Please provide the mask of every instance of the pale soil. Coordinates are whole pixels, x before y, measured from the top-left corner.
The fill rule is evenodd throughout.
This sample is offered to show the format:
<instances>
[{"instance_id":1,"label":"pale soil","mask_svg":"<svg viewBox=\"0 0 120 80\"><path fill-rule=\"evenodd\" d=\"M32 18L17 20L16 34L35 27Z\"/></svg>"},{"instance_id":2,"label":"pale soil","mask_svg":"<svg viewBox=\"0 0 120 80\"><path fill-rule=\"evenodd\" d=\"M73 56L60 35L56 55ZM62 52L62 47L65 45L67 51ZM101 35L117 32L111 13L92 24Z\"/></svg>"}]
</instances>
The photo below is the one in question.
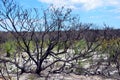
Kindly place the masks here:
<instances>
[{"instance_id":1,"label":"pale soil","mask_svg":"<svg viewBox=\"0 0 120 80\"><path fill-rule=\"evenodd\" d=\"M65 73L61 74L50 74L48 78L46 79L45 79L44 75L48 74L46 73L48 72L44 72L45 74L43 74L43 77L41 77L35 74L25 73L21 75L20 76L19 80L116 80L120 80L120 79L112 79L99 76L98 75L94 76L87 76L81 75L77 75L70 73L72 74L63 74ZM82 61L85 63L86 63L85 66L83 66L88 68L90 65L89 63L88 65L87 62ZM99 59L98 56L95 55L93 58L94 59ZM12 79L13 80L17 80L15 75ZM52 61L53 60L51 57L49 61ZM0 77L0 80L4 80L5 79L1 79ZM22 60L21 63L22 65Z\"/></svg>"},{"instance_id":2,"label":"pale soil","mask_svg":"<svg viewBox=\"0 0 120 80\"><path fill-rule=\"evenodd\" d=\"M46 77L41 77L35 74L29 74L31 73L27 74L25 73L21 75L19 79L19 80L118 80L116 79L112 79L99 76L95 75L97 76L87 76L81 75L77 75L70 73L72 74L54 74L50 75L47 79L44 78ZM16 80L15 77L14 80Z\"/></svg>"}]
</instances>

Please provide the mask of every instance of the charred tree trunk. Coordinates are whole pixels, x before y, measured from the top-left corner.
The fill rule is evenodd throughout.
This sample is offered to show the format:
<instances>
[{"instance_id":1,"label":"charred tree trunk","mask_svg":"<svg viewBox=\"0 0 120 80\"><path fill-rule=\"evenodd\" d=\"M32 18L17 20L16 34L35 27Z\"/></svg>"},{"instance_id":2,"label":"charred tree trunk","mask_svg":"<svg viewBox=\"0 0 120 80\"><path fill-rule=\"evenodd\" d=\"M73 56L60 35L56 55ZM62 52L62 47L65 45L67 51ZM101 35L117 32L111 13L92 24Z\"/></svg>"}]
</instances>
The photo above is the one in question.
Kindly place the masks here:
<instances>
[{"instance_id":1,"label":"charred tree trunk","mask_svg":"<svg viewBox=\"0 0 120 80\"><path fill-rule=\"evenodd\" d=\"M42 70L42 61L38 61L37 67L35 73L39 75L40 75L40 74Z\"/></svg>"}]
</instances>

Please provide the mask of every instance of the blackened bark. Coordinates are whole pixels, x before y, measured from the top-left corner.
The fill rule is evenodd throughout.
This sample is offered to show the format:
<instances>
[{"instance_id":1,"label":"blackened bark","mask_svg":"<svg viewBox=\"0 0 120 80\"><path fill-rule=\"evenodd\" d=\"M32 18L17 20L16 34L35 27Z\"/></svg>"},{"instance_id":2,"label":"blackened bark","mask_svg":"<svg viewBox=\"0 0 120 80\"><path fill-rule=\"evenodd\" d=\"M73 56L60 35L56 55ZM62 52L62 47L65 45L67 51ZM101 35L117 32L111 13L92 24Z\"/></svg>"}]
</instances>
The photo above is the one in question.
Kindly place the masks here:
<instances>
[{"instance_id":1,"label":"blackened bark","mask_svg":"<svg viewBox=\"0 0 120 80\"><path fill-rule=\"evenodd\" d=\"M55 45L51 43L48 48L46 52L41 58L41 59L37 61L37 63L36 74L40 75L40 74L42 70L42 64L46 58L47 58L50 53L51 49L52 50L54 46Z\"/></svg>"},{"instance_id":2,"label":"blackened bark","mask_svg":"<svg viewBox=\"0 0 120 80\"><path fill-rule=\"evenodd\" d=\"M22 74L26 72L24 68L22 68L21 71L20 75L21 74Z\"/></svg>"},{"instance_id":3,"label":"blackened bark","mask_svg":"<svg viewBox=\"0 0 120 80\"><path fill-rule=\"evenodd\" d=\"M35 73L39 75L40 75L40 74L42 70L42 65L43 61L41 59L39 62L38 60L37 69L36 67L36 72Z\"/></svg>"}]
</instances>

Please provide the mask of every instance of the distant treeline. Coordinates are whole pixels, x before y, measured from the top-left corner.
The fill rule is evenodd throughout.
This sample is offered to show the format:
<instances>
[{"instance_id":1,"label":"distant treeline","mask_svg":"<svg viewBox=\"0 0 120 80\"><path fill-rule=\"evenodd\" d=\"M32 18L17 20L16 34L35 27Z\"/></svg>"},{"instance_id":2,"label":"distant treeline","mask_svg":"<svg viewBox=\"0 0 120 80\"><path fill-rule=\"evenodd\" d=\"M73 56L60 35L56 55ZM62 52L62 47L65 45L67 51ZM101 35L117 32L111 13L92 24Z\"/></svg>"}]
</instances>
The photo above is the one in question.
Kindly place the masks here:
<instances>
[{"instance_id":1,"label":"distant treeline","mask_svg":"<svg viewBox=\"0 0 120 80\"><path fill-rule=\"evenodd\" d=\"M52 38L58 36L59 36L59 39L62 40L66 40L67 37L70 37L71 40L78 40L82 38L88 40L86 41L95 42L99 37L99 39L102 38L109 40L109 39L118 38L120 37L120 29L106 29L102 30L96 29L97 30L93 29L88 29L90 30L79 30L75 31L77 30L62 31L46 32L29 32L25 31L16 33L17 32L12 32L12 31L10 32L0 31L0 43L3 43L9 40L15 40L15 37L21 37L19 36L26 37L26 39L30 38L31 36L35 36L39 38L40 39L42 39L42 35L45 34L44 39L48 40L48 39L52 37Z\"/></svg>"}]
</instances>

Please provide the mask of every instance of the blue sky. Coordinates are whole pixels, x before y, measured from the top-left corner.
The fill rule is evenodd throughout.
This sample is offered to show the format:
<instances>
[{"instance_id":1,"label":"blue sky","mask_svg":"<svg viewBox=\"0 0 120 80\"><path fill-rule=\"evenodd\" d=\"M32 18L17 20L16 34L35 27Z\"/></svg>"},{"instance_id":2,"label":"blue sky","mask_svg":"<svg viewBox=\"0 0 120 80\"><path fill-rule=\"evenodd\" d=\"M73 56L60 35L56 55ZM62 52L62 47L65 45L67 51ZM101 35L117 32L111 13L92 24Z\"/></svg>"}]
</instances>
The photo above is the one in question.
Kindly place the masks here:
<instances>
[{"instance_id":1,"label":"blue sky","mask_svg":"<svg viewBox=\"0 0 120 80\"><path fill-rule=\"evenodd\" d=\"M73 14L78 14L80 17L81 22L86 23L93 23L99 26L100 29L101 25L103 28L103 23L105 23L111 27L116 28L120 28L120 0L17 0L15 1L19 2L19 4L26 8L39 8L43 7L44 9L51 5L52 3L55 7L59 7L64 6L67 8L71 8L73 12Z\"/></svg>"}]
</instances>

